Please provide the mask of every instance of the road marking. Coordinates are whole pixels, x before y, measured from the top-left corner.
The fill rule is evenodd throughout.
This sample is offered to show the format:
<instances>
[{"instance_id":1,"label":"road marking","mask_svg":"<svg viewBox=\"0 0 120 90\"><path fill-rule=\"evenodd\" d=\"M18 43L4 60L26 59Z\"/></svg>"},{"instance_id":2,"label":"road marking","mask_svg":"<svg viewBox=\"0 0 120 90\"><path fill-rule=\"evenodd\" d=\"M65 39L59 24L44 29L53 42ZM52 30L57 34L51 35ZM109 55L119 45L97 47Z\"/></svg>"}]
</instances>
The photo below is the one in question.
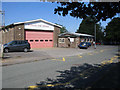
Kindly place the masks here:
<instances>
[{"instance_id":1,"label":"road marking","mask_svg":"<svg viewBox=\"0 0 120 90\"><path fill-rule=\"evenodd\" d=\"M45 86L52 87L55 85L49 84Z\"/></svg>"},{"instance_id":2,"label":"road marking","mask_svg":"<svg viewBox=\"0 0 120 90\"><path fill-rule=\"evenodd\" d=\"M82 58L84 56L78 55L78 57Z\"/></svg>"},{"instance_id":3,"label":"road marking","mask_svg":"<svg viewBox=\"0 0 120 90\"><path fill-rule=\"evenodd\" d=\"M52 87L60 85L67 85L79 79L79 77L75 77L77 78L74 78L71 80L65 83L60 83L54 84L50 84L38 86L30 86L29 85L28 90L32 90L39 87ZM113 59L114 60L118 59L116 58L120 56L115 56L113 57L108 60L103 61L101 62L101 66L98 67L100 67L104 66L106 64L113 63ZM65 60L64 56L62 60L60 59L51 59L54 60L65 61ZM78 75L83 76L85 75L82 73ZM84 77L87 78L89 77Z\"/></svg>"},{"instance_id":4,"label":"road marking","mask_svg":"<svg viewBox=\"0 0 120 90\"><path fill-rule=\"evenodd\" d=\"M104 50L100 50L100 52L104 52Z\"/></svg>"},{"instance_id":5,"label":"road marking","mask_svg":"<svg viewBox=\"0 0 120 90\"><path fill-rule=\"evenodd\" d=\"M113 63L113 60L116 60L118 56L115 56L113 57L108 60L102 61L101 64L103 65L111 63Z\"/></svg>"},{"instance_id":6,"label":"road marking","mask_svg":"<svg viewBox=\"0 0 120 90\"><path fill-rule=\"evenodd\" d=\"M92 55L94 54L88 53L88 55Z\"/></svg>"},{"instance_id":7,"label":"road marking","mask_svg":"<svg viewBox=\"0 0 120 90\"><path fill-rule=\"evenodd\" d=\"M113 56L117 58L120 57L120 56Z\"/></svg>"},{"instance_id":8,"label":"road marking","mask_svg":"<svg viewBox=\"0 0 120 90\"><path fill-rule=\"evenodd\" d=\"M36 86L30 86L29 85L28 90L34 89L39 87L35 85Z\"/></svg>"},{"instance_id":9,"label":"road marking","mask_svg":"<svg viewBox=\"0 0 120 90\"><path fill-rule=\"evenodd\" d=\"M65 58L63 56L63 61L65 61Z\"/></svg>"},{"instance_id":10,"label":"road marking","mask_svg":"<svg viewBox=\"0 0 120 90\"><path fill-rule=\"evenodd\" d=\"M94 53L98 53L96 50Z\"/></svg>"},{"instance_id":11,"label":"road marking","mask_svg":"<svg viewBox=\"0 0 120 90\"><path fill-rule=\"evenodd\" d=\"M63 61L65 62L65 58L63 56L62 60L60 59L50 59L52 60Z\"/></svg>"}]
</instances>

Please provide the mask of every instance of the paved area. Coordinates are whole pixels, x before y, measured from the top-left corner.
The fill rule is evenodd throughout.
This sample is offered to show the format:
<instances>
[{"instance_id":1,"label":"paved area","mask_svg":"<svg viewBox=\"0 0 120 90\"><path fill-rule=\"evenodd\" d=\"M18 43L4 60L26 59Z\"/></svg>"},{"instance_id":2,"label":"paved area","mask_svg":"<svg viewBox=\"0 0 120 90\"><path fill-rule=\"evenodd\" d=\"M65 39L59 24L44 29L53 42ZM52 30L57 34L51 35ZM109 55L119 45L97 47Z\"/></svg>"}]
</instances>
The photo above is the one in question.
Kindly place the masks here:
<instances>
[{"instance_id":1,"label":"paved area","mask_svg":"<svg viewBox=\"0 0 120 90\"><path fill-rule=\"evenodd\" d=\"M14 52L4 53L4 59L2 61L3 66L8 65L18 64L21 63L26 63L36 61L42 60L55 58L68 56L72 56L85 53L88 52L92 52L94 51L94 47L91 47L87 49L71 48L48 48L38 49L34 49L29 52L26 53L22 52Z\"/></svg>"},{"instance_id":2,"label":"paved area","mask_svg":"<svg viewBox=\"0 0 120 90\"><path fill-rule=\"evenodd\" d=\"M82 80L78 82L81 82L82 82L81 85L82 86L84 81L84 86L86 86L85 82L90 83L95 79L96 79L98 75L100 76L103 75L103 72L107 72L105 71L101 72L102 71L101 65L99 68L99 64L101 64L106 66L105 64L117 63L118 61L118 47L116 46L103 46L96 49L92 52L88 52L81 54L71 56L61 57L56 58L52 59L47 59L45 60L28 63L19 64L7 66L2 67L2 69L3 79L2 77L3 88L22 88L27 87L32 85L36 85L37 82L39 84L44 81L45 82L47 81L48 83L47 84L52 82L52 85L56 79L58 84L55 85L60 85L61 87L60 83L62 83L62 87L63 86L69 83L73 86L78 86L76 82L78 81L75 80ZM90 79L88 79L88 77L92 77L90 76L94 74L94 76ZM96 71L101 73L101 74L96 74ZM105 66L103 69L106 70ZM89 73L87 72L88 70L89 72ZM81 78L79 79L78 77L79 77ZM93 50L92 47L91 49ZM79 76L80 75L81 75L83 76ZM90 81L91 79L91 82L88 81Z\"/></svg>"}]
</instances>

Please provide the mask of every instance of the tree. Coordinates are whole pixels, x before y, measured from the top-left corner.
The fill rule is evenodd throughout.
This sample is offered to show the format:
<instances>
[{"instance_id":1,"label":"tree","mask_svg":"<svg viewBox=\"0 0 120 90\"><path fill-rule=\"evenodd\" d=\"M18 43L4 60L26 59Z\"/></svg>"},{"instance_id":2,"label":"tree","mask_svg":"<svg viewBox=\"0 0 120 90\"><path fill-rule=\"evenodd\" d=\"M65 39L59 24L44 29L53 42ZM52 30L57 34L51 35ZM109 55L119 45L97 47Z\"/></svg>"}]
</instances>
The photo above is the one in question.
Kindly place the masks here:
<instances>
[{"instance_id":1,"label":"tree","mask_svg":"<svg viewBox=\"0 0 120 90\"><path fill-rule=\"evenodd\" d=\"M108 24L106 27L105 32L106 32L106 36L105 36L107 41L110 42L120 42L120 18L113 18Z\"/></svg>"},{"instance_id":2,"label":"tree","mask_svg":"<svg viewBox=\"0 0 120 90\"><path fill-rule=\"evenodd\" d=\"M68 32L68 31L65 26L55 23L56 24L62 26L62 28L60 28L60 33L63 33Z\"/></svg>"},{"instance_id":3,"label":"tree","mask_svg":"<svg viewBox=\"0 0 120 90\"><path fill-rule=\"evenodd\" d=\"M79 30L78 28L77 33L83 33L87 34L94 35L94 22L92 22L88 23L89 20L90 22L90 17L86 17L88 18L82 20L81 24L79 26Z\"/></svg>"},{"instance_id":4,"label":"tree","mask_svg":"<svg viewBox=\"0 0 120 90\"><path fill-rule=\"evenodd\" d=\"M61 30L60 28L60 33L63 33L68 32L68 31L65 26L62 26Z\"/></svg>"},{"instance_id":5,"label":"tree","mask_svg":"<svg viewBox=\"0 0 120 90\"><path fill-rule=\"evenodd\" d=\"M101 42L103 40L104 34L102 31L102 29L101 24L97 24L93 21L92 20L90 17L85 18L87 19L83 19L80 25L78 31L77 29L77 33L82 33L89 34L94 36L95 31L94 33L95 27L95 23L96 25L96 40L97 42Z\"/></svg>"},{"instance_id":6,"label":"tree","mask_svg":"<svg viewBox=\"0 0 120 90\"><path fill-rule=\"evenodd\" d=\"M104 40L103 41L104 37L104 32L102 30L101 24L96 24L96 41L99 42L103 42Z\"/></svg>"},{"instance_id":7,"label":"tree","mask_svg":"<svg viewBox=\"0 0 120 90\"><path fill-rule=\"evenodd\" d=\"M91 2L87 4L83 2L58 2L62 5L54 9L54 13L57 14L58 12L58 15L67 16L65 15L69 14L73 17L80 18L84 19L89 16L95 16L96 20L96 22L100 21L102 19L104 22L107 18L111 18L113 17L118 13L120 13L120 2Z\"/></svg>"}]
</instances>

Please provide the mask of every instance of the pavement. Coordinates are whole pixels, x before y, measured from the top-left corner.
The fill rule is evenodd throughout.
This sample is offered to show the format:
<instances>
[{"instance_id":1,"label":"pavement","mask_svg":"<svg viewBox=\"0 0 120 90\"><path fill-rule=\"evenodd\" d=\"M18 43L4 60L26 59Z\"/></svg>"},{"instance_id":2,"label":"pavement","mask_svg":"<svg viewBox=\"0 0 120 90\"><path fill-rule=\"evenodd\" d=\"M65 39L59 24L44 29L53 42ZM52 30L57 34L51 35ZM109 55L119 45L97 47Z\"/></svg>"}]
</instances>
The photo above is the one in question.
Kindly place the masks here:
<instances>
[{"instance_id":1,"label":"pavement","mask_svg":"<svg viewBox=\"0 0 120 90\"><path fill-rule=\"evenodd\" d=\"M68 87L76 87L80 88L89 87L90 83L93 87L99 79L105 75L106 72L111 70L110 67L118 63L119 56L118 53L118 47L116 46L100 46L96 49L90 48L89 49L85 51L83 50L85 53L80 54L71 56L57 57L57 58L41 60L29 63L24 63L11 65L2 67L2 87L5 88L24 88L29 86L30 87L36 87L38 86L39 88L43 86L43 85L49 87L63 87L61 88ZM115 74L114 74L108 79L115 76ZM45 50L41 49L37 51L43 51ZM47 48L45 51L49 51L50 52ZM56 50L52 52L58 52ZM101 83L104 83L102 80ZM86 52L89 51L90 49L90 52ZM80 49L79 53L81 51ZM68 51L70 50L69 48Z\"/></svg>"},{"instance_id":2,"label":"pavement","mask_svg":"<svg viewBox=\"0 0 120 90\"><path fill-rule=\"evenodd\" d=\"M87 52L92 52L94 51L94 47L93 46L87 49L71 48L47 48L33 49L29 52L26 53L22 52L14 52L4 53L4 58L2 60L2 66L15 65L13 64L27 63L31 62L44 60L49 59L60 58L58 57L72 56L80 54L89 53ZM99 48L102 46L98 46Z\"/></svg>"}]
</instances>

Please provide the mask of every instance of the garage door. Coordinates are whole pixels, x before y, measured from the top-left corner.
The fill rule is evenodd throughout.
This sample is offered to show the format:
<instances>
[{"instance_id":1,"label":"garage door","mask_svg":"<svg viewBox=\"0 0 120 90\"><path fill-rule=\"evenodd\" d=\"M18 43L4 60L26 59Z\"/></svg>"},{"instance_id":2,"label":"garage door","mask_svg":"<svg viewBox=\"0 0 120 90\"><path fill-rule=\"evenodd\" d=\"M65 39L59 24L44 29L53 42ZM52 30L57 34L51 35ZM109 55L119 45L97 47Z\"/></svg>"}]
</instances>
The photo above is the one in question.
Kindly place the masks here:
<instances>
[{"instance_id":1,"label":"garage door","mask_svg":"<svg viewBox=\"0 0 120 90\"><path fill-rule=\"evenodd\" d=\"M45 31L27 31L29 30L25 31L26 37L26 41L27 39L30 44L32 49L33 48L42 48L53 47L53 32Z\"/></svg>"}]
</instances>

